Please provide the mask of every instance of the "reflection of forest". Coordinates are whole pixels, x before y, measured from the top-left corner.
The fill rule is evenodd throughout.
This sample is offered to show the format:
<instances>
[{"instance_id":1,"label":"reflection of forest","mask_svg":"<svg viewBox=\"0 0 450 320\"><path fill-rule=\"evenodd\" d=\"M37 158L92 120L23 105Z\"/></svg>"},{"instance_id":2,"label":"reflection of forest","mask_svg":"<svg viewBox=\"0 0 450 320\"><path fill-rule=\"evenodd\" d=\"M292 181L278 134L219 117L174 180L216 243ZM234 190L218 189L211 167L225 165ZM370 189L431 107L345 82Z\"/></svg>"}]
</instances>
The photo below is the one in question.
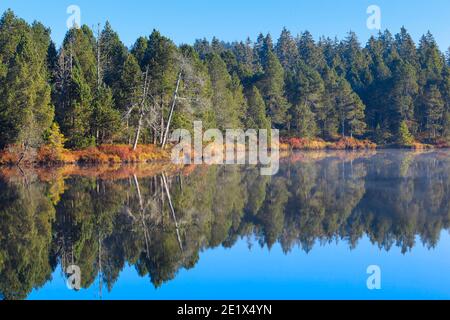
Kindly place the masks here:
<instances>
[{"instance_id":1,"label":"reflection of forest","mask_svg":"<svg viewBox=\"0 0 450 320\"><path fill-rule=\"evenodd\" d=\"M406 252L414 246L417 236L429 247L436 245L442 230L449 228L450 208L450 161L447 153L418 154L402 152L380 152L374 155L334 154L324 157L295 156L282 162L280 173L273 177L260 176L258 168L233 166L217 167L199 167L192 171L168 175L161 173L144 175L121 169L118 180L111 175L106 179L88 175L65 176L56 174L42 174L25 172L21 175L4 174L0 181L0 294L9 299L25 299L32 289L44 285L58 266L79 265L82 271L82 287L90 287L99 277L111 290L125 264L134 265L141 276L148 276L156 287L174 278L179 268L191 268L195 266L202 250L222 245L230 248L239 238L248 237L270 247L279 242L286 253L297 245L308 252L316 244L344 239L352 249L365 234L381 248L388 250L394 245Z\"/></svg>"}]
</instances>

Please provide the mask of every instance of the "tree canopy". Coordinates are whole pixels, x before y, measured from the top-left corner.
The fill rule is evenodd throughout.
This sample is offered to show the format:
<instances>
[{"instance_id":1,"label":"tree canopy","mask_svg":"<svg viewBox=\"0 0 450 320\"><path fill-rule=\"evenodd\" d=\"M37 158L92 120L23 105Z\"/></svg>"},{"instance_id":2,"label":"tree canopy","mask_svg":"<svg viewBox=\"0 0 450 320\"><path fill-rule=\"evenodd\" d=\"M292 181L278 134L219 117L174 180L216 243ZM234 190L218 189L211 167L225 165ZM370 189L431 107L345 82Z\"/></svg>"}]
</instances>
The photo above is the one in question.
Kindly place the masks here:
<instances>
[{"instance_id":1,"label":"tree canopy","mask_svg":"<svg viewBox=\"0 0 450 320\"><path fill-rule=\"evenodd\" d=\"M408 140L432 143L450 139L450 62L439 48L431 33L427 32L416 45L404 26L395 36L388 30L371 37L364 47L355 33L351 32L342 40L321 37L317 42L307 30L294 37L285 27L276 42L270 34L259 34L254 44L251 40L228 43L216 38L198 40L192 45L178 45L155 29L147 36L138 38L130 49L124 45L110 23L93 31L86 25L68 30L60 49L51 41L50 30L37 22L29 24L9 10L3 14L0 24L0 149L13 145L28 149L41 145L45 134L56 121L65 139L65 146L76 149L94 145L109 144L165 143L167 129L192 128L193 121L202 120L206 127L244 129L277 128L285 136L330 139L349 136L369 139L382 144L399 142L408 131Z\"/></svg>"}]
</instances>

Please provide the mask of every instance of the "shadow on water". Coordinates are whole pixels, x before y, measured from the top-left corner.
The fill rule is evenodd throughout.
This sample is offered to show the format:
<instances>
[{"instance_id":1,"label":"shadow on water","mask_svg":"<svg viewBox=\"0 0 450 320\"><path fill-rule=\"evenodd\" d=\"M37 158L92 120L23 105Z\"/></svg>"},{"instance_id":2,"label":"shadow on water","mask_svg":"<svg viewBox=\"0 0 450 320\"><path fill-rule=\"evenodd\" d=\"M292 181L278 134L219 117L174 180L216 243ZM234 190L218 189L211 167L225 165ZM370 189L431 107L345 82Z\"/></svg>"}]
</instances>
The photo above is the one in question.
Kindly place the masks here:
<instances>
[{"instance_id":1,"label":"shadow on water","mask_svg":"<svg viewBox=\"0 0 450 320\"><path fill-rule=\"evenodd\" d=\"M203 250L220 246L231 247L242 238L255 239L260 245L270 247L279 242L286 255L296 246L309 253L316 246L340 240L347 242L350 249L356 248L360 239L367 236L373 244L386 251L399 246L404 253L413 249L418 238L429 248L436 246L441 232L449 228L450 210L450 160L448 151L421 153L388 150L368 153L338 152L319 152L297 153L281 161L280 172L274 177L261 176L258 168L246 166L205 166L176 169L170 166L62 168L18 171L4 168L0 172L0 294L7 299L24 299L35 289L47 284L56 268L63 270L70 265L78 265L84 274L80 285L87 289L99 279L111 291L127 263L133 265L141 277L149 277L156 288L175 278L178 271L195 267Z\"/></svg>"}]
</instances>

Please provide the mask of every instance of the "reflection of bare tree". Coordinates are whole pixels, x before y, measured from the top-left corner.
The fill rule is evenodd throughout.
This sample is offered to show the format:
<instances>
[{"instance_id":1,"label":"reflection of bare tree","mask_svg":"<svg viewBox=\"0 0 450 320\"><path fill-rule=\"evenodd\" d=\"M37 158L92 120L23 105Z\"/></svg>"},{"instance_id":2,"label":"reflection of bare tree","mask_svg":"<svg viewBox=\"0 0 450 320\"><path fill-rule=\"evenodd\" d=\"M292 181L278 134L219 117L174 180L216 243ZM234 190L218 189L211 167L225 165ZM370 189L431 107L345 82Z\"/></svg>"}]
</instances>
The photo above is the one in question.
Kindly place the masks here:
<instances>
[{"instance_id":1,"label":"reflection of bare tree","mask_svg":"<svg viewBox=\"0 0 450 320\"><path fill-rule=\"evenodd\" d=\"M19 225L14 228L16 215L27 220L31 231L34 223L40 224L32 212L41 212L46 205L56 205L56 220L50 234L52 268L60 263L64 270L70 263L79 265L83 273L82 287L92 286L98 276L100 289L104 283L111 289L126 263L134 265L141 276L149 276L156 287L175 277L179 269L195 267L203 250L221 245L229 248L242 238L252 239L254 244L270 246L278 242L287 254L296 245L309 252L317 245L343 240L353 249L362 237L367 237L376 245L386 250L395 245L405 252L414 247L419 236L425 245L432 247L437 244L441 231L450 227L450 162L448 157L437 154L422 154L387 152L380 152L367 158L333 156L312 160L306 158L285 162L276 177L262 177L256 167L201 167L183 176L174 176L164 172L144 177L134 173L116 180L87 177L71 177L66 179L61 198L57 204L46 198L46 185L29 176L28 187L21 175L8 178L8 184L2 183L0 193L6 201L0 209L0 274L0 288L8 288L8 274L12 274L21 262L11 255L22 240L14 242L2 235L16 235ZM33 239L35 232L25 238Z\"/></svg>"},{"instance_id":2,"label":"reflection of bare tree","mask_svg":"<svg viewBox=\"0 0 450 320\"><path fill-rule=\"evenodd\" d=\"M169 203L170 208L172 215L176 228L177 237L178 241L181 251L183 251L183 247L180 235L180 231L176 216L174 207L172 201L172 199L170 195L170 191L168 186L166 176L164 172L162 174L162 178L164 185L164 186Z\"/></svg>"}]
</instances>

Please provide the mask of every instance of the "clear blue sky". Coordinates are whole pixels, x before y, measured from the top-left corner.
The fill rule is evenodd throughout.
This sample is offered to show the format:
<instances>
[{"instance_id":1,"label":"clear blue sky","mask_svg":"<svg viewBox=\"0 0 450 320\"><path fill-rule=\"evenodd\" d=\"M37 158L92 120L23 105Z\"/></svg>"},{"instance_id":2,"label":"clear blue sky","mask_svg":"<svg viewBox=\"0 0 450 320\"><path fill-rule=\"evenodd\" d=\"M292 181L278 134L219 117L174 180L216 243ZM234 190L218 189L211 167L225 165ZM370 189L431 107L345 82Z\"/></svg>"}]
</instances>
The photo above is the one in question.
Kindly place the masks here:
<instances>
[{"instance_id":1,"label":"clear blue sky","mask_svg":"<svg viewBox=\"0 0 450 320\"><path fill-rule=\"evenodd\" d=\"M356 31L363 43L375 32L366 27L368 5L377 5L381 8L382 28L397 32L402 25L406 26L416 41L428 30L433 33L443 52L450 46L450 0L341 0L166 0L125 0L0 0L0 12L10 8L20 16L31 22L36 19L51 27L53 39L60 44L67 30L66 23L69 16L66 12L68 6L74 4L81 8L81 22L92 27L109 20L126 45L131 45L139 35L148 35L155 28L178 43L193 43L194 39L206 37L210 39L213 35L225 41L244 40L248 35L254 40L259 32L269 32L277 39L281 30L285 25L294 35L308 28L316 38L321 35L344 37L349 30Z\"/></svg>"}]
</instances>

